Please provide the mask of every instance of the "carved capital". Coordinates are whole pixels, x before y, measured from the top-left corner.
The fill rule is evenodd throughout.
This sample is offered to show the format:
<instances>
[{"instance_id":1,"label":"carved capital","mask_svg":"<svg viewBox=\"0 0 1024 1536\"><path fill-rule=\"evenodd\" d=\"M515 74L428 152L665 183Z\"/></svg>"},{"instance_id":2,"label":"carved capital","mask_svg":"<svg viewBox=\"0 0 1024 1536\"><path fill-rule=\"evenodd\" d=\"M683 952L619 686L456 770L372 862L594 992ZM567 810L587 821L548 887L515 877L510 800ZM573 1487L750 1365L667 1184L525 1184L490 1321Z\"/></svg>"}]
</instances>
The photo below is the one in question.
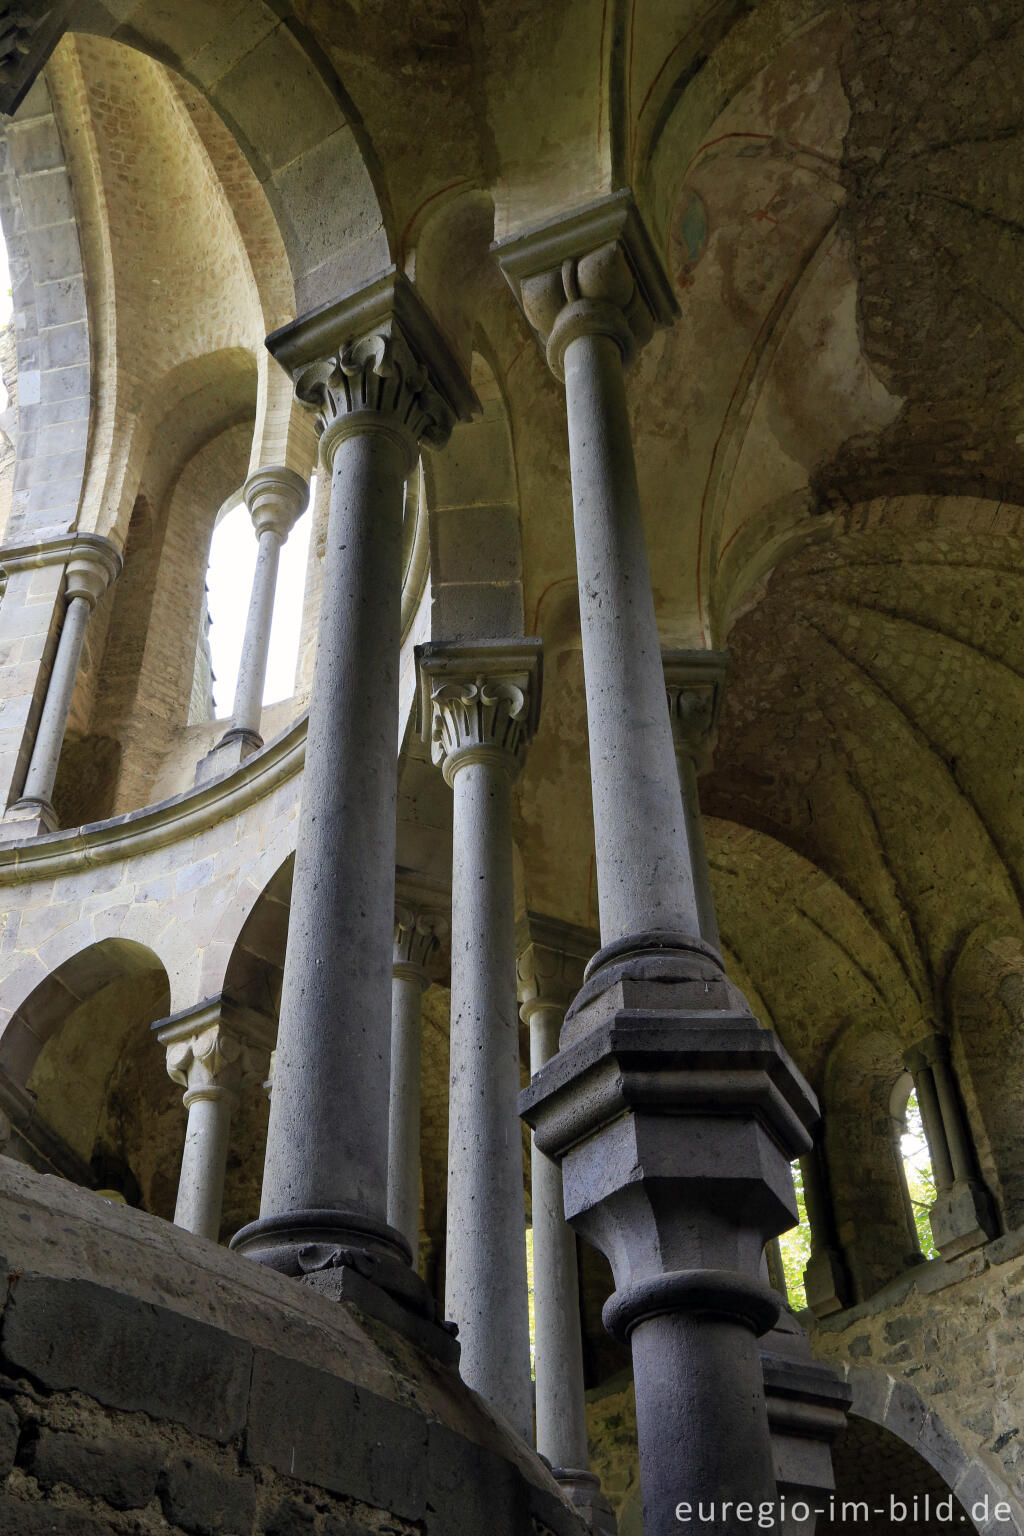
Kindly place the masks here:
<instances>
[{"instance_id":1,"label":"carved capital","mask_svg":"<svg viewBox=\"0 0 1024 1536\"><path fill-rule=\"evenodd\" d=\"M462 369L407 279L395 267L365 288L326 305L272 334L266 341L271 352L292 374L298 399L316 410L322 457L329 468L338 445L352 434L374 430L386 432L403 449L411 472L422 446L443 447L456 420L468 420L478 404Z\"/></svg>"},{"instance_id":2,"label":"carved capital","mask_svg":"<svg viewBox=\"0 0 1024 1536\"><path fill-rule=\"evenodd\" d=\"M503 272L545 350L550 368L560 378L564 376L564 353L571 341L582 335L607 335L617 342L627 367L658 326L669 325L679 311L659 256L637 210L631 192L624 190L539 228L500 243L493 248Z\"/></svg>"},{"instance_id":3,"label":"carved capital","mask_svg":"<svg viewBox=\"0 0 1024 1536\"><path fill-rule=\"evenodd\" d=\"M533 913L528 913L517 930L517 979L521 1019L528 1024L532 1013L541 1007L556 1007L565 1011L583 985L585 966L601 944L597 934Z\"/></svg>"},{"instance_id":4,"label":"carved capital","mask_svg":"<svg viewBox=\"0 0 1024 1536\"><path fill-rule=\"evenodd\" d=\"M730 663L729 653L706 650L663 650L662 655L670 717L676 755L689 757L699 771L705 766L712 744L724 697L724 687Z\"/></svg>"},{"instance_id":5,"label":"carved capital","mask_svg":"<svg viewBox=\"0 0 1024 1536\"><path fill-rule=\"evenodd\" d=\"M258 470L248 477L243 488L243 496L251 517L257 537L267 530L272 530L283 544L309 502L309 488L307 482L296 472L284 466L270 466Z\"/></svg>"},{"instance_id":6,"label":"carved capital","mask_svg":"<svg viewBox=\"0 0 1024 1536\"><path fill-rule=\"evenodd\" d=\"M430 644L417 649L420 675L420 719L423 739L430 742L432 761L440 766L450 786L459 769L472 762L489 762L515 777L527 743L536 730L541 688L541 643L538 639L484 644Z\"/></svg>"},{"instance_id":7,"label":"carved capital","mask_svg":"<svg viewBox=\"0 0 1024 1536\"><path fill-rule=\"evenodd\" d=\"M263 1082L267 1078L273 1027L257 1015L227 1006L218 997L153 1026L158 1040L165 1047L167 1074L186 1089L183 1100L186 1109L197 1099L217 1099L230 1095L233 1099L246 1085Z\"/></svg>"},{"instance_id":8,"label":"carved capital","mask_svg":"<svg viewBox=\"0 0 1024 1536\"><path fill-rule=\"evenodd\" d=\"M447 918L438 911L398 898L395 904L395 919L393 961L393 976L402 976L418 981L424 989L431 983L426 968L428 961L438 949L449 928Z\"/></svg>"},{"instance_id":9,"label":"carved capital","mask_svg":"<svg viewBox=\"0 0 1024 1536\"><path fill-rule=\"evenodd\" d=\"M84 599L91 609L120 572L122 565L121 552L108 540L100 536L80 537L72 545L65 571L65 592L68 602L77 597Z\"/></svg>"}]
</instances>

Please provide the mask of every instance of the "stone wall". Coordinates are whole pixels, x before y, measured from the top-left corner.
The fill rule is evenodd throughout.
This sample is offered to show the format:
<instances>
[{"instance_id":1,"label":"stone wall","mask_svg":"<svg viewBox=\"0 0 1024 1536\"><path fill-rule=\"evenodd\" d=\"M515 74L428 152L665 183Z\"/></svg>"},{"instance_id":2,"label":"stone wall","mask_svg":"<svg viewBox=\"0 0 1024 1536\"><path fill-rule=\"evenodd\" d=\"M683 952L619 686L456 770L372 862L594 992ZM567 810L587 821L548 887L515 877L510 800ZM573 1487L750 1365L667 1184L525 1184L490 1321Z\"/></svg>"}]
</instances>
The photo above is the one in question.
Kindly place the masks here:
<instances>
[{"instance_id":1,"label":"stone wall","mask_svg":"<svg viewBox=\"0 0 1024 1536\"><path fill-rule=\"evenodd\" d=\"M455 1371L363 1314L167 1224L0 1159L0 1231L7 1285L0 1316L0 1527L7 1536L108 1536L108 1532L194 1536L452 1536L485 1529L494 1536L579 1536L582 1528L542 1463L462 1383Z\"/></svg>"}]
</instances>

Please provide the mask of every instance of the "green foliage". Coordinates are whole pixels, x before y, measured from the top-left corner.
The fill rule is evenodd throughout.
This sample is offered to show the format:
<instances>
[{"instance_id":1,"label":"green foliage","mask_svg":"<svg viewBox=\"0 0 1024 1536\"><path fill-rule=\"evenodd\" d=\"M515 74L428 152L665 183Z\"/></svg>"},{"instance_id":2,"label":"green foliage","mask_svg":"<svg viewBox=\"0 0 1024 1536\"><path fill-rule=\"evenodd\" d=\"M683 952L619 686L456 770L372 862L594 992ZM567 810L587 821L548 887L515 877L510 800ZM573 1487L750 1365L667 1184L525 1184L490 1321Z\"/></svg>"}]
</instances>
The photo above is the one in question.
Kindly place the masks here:
<instances>
[{"instance_id":1,"label":"green foliage","mask_svg":"<svg viewBox=\"0 0 1024 1536\"><path fill-rule=\"evenodd\" d=\"M905 1131L901 1139L901 1149L912 1206L919 1247L926 1258L930 1259L938 1256L927 1215L937 1196L931 1161L916 1092L912 1091L907 1101Z\"/></svg>"},{"instance_id":2,"label":"green foliage","mask_svg":"<svg viewBox=\"0 0 1024 1536\"><path fill-rule=\"evenodd\" d=\"M793 1163L793 1173L799 1216L799 1223L779 1238L783 1268L790 1305L798 1311L807 1306L803 1278L803 1271L809 1259L811 1250L810 1230L805 1207L802 1173L799 1163Z\"/></svg>"}]
</instances>

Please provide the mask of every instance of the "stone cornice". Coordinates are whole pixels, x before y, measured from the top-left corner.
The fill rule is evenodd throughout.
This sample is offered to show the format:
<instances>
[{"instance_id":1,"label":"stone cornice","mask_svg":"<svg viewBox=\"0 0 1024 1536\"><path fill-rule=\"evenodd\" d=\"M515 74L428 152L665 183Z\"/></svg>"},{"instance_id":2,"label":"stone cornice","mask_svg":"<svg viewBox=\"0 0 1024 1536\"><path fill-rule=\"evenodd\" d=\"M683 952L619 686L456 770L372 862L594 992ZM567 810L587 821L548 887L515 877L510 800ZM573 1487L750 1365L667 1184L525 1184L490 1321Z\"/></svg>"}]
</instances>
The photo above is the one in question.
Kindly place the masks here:
<instances>
[{"instance_id":1,"label":"stone cornice","mask_svg":"<svg viewBox=\"0 0 1024 1536\"><path fill-rule=\"evenodd\" d=\"M12 546L0 550L0 573L6 577L20 571L55 565L64 565L73 558L91 559L107 571L109 580L113 580L120 571L122 563L121 551L112 541L101 535L86 533L72 533L58 538Z\"/></svg>"}]
</instances>

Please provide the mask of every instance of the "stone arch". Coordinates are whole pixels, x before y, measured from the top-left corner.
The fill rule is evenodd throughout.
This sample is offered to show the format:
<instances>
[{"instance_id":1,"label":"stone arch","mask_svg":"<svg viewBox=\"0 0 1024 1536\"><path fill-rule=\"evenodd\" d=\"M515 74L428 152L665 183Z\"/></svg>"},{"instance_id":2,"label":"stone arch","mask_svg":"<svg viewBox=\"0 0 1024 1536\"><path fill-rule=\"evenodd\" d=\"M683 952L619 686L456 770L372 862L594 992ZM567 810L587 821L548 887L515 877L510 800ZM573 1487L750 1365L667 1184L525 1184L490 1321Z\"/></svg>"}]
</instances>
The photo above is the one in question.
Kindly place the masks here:
<instances>
[{"instance_id":1,"label":"stone arch","mask_svg":"<svg viewBox=\"0 0 1024 1536\"><path fill-rule=\"evenodd\" d=\"M973 1528L989 1536L1008 1528L1005 1522L977 1520L971 1510L986 1497L990 1511L996 1503L1006 1503L1019 1527L1024 1519L1024 1510L1001 1477L980 1457L969 1452L939 1413L932 1410L916 1387L885 1372L864 1367L848 1367L846 1373L852 1392L851 1415L888 1432L926 1462L960 1503Z\"/></svg>"},{"instance_id":2,"label":"stone arch","mask_svg":"<svg viewBox=\"0 0 1024 1536\"><path fill-rule=\"evenodd\" d=\"M291 267L297 311L302 313L385 269L392 259L388 213L377 190L377 172L363 126L327 58L293 18L282 19L275 8L261 0L248 0L228 11L215 0L198 0L184 11L144 0L125 19L123 8L99 2L88 11L88 30L132 46L169 66L203 94L230 129L264 191L279 226ZM330 198L320 196L322 187L331 187Z\"/></svg>"},{"instance_id":3,"label":"stone arch","mask_svg":"<svg viewBox=\"0 0 1024 1536\"><path fill-rule=\"evenodd\" d=\"M295 855L291 852L262 886L237 934L224 973L222 993L231 1002L278 1020L290 910L290 899Z\"/></svg>"},{"instance_id":4,"label":"stone arch","mask_svg":"<svg viewBox=\"0 0 1024 1536\"><path fill-rule=\"evenodd\" d=\"M859 1301L867 1298L904 1272L908 1264L919 1259L893 1114L893 1090L906 1073L898 1036L878 1025L853 1022L847 1028L829 1057L822 1098L824 1152L830 1171L837 1233Z\"/></svg>"}]
</instances>

